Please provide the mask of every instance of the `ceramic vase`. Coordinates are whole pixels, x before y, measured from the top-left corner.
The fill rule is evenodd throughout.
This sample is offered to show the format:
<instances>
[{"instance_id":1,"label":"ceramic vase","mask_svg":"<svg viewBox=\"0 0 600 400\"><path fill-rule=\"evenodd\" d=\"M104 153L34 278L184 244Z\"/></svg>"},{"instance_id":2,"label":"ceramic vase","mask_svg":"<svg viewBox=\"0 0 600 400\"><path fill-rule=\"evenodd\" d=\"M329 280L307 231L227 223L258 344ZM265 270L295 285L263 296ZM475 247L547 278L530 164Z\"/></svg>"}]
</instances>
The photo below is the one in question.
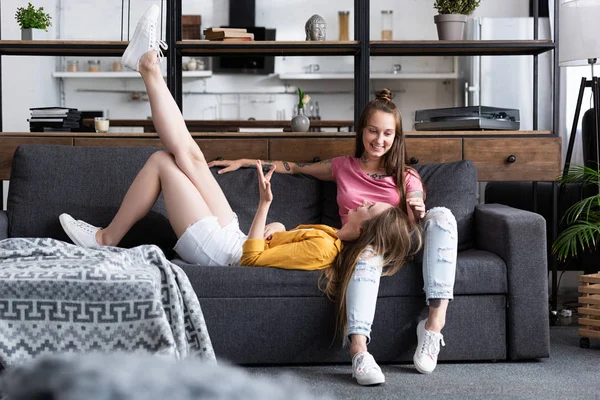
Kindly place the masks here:
<instances>
[{"instance_id":1,"label":"ceramic vase","mask_svg":"<svg viewBox=\"0 0 600 400\"><path fill-rule=\"evenodd\" d=\"M46 39L46 34L47 32L45 30L28 28L26 29L21 29L21 39L24 40L42 40Z\"/></svg>"},{"instance_id":2,"label":"ceramic vase","mask_svg":"<svg viewBox=\"0 0 600 400\"><path fill-rule=\"evenodd\" d=\"M438 34L439 40L462 40L467 19L467 15L457 14L441 14L434 16L434 22L436 23Z\"/></svg>"},{"instance_id":3,"label":"ceramic vase","mask_svg":"<svg viewBox=\"0 0 600 400\"><path fill-rule=\"evenodd\" d=\"M291 121L291 126L292 132L307 132L309 129L310 125L310 121L308 117L304 114L304 108L299 108L298 111L298 115L295 116Z\"/></svg>"}]
</instances>

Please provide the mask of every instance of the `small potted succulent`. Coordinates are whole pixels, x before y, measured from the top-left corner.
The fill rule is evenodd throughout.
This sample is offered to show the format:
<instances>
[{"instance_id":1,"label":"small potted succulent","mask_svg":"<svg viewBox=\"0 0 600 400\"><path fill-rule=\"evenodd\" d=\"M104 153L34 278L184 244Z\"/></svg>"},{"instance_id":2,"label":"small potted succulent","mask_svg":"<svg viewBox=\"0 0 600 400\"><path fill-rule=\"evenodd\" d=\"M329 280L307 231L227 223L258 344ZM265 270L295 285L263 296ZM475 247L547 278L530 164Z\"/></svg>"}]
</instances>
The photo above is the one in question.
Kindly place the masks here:
<instances>
[{"instance_id":1,"label":"small potted succulent","mask_svg":"<svg viewBox=\"0 0 600 400\"><path fill-rule=\"evenodd\" d=\"M434 8L438 11L438 15L434 16L434 22L436 23L439 40L462 40L467 18L479 5L481 0L434 0Z\"/></svg>"},{"instance_id":2,"label":"small potted succulent","mask_svg":"<svg viewBox=\"0 0 600 400\"><path fill-rule=\"evenodd\" d=\"M21 29L22 40L32 40L36 39L35 35L36 31L43 30L47 32L50 25L51 27L51 16L45 12L43 7L36 8L29 2L27 7L18 7L15 17Z\"/></svg>"},{"instance_id":3,"label":"small potted succulent","mask_svg":"<svg viewBox=\"0 0 600 400\"><path fill-rule=\"evenodd\" d=\"M291 127L293 132L307 132L310 126L310 122L309 118L305 115L304 110L304 105L310 101L310 96L304 93L301 88L298 88L298 95L299 99L298 104L298 114L292 119L291 123Z\"/></svg>"}]
</instances>

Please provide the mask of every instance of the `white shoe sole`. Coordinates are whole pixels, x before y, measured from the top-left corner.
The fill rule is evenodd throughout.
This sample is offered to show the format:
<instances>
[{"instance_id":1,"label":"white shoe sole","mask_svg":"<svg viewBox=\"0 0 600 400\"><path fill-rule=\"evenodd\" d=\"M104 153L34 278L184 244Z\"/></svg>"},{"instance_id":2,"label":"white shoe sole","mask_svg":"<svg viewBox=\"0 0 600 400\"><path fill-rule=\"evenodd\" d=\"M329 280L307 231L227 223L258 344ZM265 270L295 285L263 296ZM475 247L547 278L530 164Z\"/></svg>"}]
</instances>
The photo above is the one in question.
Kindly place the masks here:
<instances>
[{"instance_id":1,"label":"white shoe sole","mask_svg":"<svg viewBox=\"0 0 600 400\"><path fill-rule=\"evenodd\" d=\"M358 384L362 386L370 386L377 385L385 383L385 377L375 377L375 378L360 380L358 378L354 378L356 379Z\"/></svg>"},{"instance_id":2,"label":"white shoe sole","mask_svg":"<svg viewBox=\"0 0 600 400\"><path fill-rule=\"evenodd\" d=\"M418 372L422 374L430 374L434 371L432 370L428 370L419 364L418 359L415 357L413 357L413 362Z\"/></svg>"}]
</instances>

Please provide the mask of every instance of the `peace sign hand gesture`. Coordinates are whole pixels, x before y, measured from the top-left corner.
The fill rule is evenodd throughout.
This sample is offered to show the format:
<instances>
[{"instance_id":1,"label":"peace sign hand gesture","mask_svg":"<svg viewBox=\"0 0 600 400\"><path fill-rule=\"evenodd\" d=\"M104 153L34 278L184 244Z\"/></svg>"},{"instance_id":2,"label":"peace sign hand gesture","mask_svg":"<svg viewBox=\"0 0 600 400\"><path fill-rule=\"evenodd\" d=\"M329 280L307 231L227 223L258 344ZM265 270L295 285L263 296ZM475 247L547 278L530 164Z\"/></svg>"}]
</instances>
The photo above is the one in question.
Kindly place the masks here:
<instances>
[{"instance_id":1,"label":"peace sign hand gesture","mask_svg":"<svg viewBox=\"0 0 600 400\"><path fill-rule=\"evenodd\" d=\"M256 168L258 172L258 184L260 196L260 203L264 204L266 203L268 204L272 202L273 198L273 193L272 195L270 180L275 170L275 165L268 171L266 175L264 174L261 161L257 159L256 164Z\"/></svg>"}]
</instances>

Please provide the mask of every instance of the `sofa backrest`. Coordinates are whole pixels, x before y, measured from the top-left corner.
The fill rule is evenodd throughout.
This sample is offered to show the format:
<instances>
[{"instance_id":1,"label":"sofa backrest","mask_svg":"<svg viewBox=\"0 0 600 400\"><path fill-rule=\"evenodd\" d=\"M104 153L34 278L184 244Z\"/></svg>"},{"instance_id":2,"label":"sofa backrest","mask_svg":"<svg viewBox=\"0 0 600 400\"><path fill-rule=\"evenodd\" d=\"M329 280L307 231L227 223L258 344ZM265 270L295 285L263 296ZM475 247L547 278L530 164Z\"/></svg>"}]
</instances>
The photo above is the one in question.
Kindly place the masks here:
<instances>
[{"instance_id":1,"label":"sofa backrest","mask_svg":"<svg viewBox=\"0 0 600 400\"><path fill-rule=\"evenodd\" d=\"M158 149L147 147L88 147L45 145L22 145L15 151L8 197L9 237L49 237L69 241L58 221L58 217L63 211L97 226L107 226L114 216L129 186L150 155ZM322 223L336 227L340 226L336 200L336 185L331 182L321 182L311 177L273 174L272 187L275 199L269 213L268 222L279 221L289 228L305 223ZM471 228L477 190L477 176L475 167L469 160L450 163L425 165L416 167L425 183L427 208L446 206L456 215L459 231L459 249L470 247L472 240ZM233 209L237 213L242 231L247 232L252 222L258 201L257 174L254 168L241 169L233 173L218 175L216 167L211 171L220 184ZM136 225L119 245L127 247L150 243L158 245L169 255L177 239L167 219L164 202L161 196L150 214Z\"/></svg>"},{"instance_id":2,"label":"sofa backrest","mask_svg":"<svg viewBox=\"0 0 600 400\"><path fill-rule=\"evenodd\" d=\"M97 226L107 226L115 214L128 188L150 155L158 150L150 147L89 147L46 145L21 145L14 154L8 198L9 237L49 237L69 241L58 220L60 213L66 213ZM322 182L309 177L275 174L272 179L273 192L276 199L271 208L268 221L280 221L287 227L294 227L302 223L321 223ZM218 168L212 168L213 173L238 216L242 230L247 233L252 222L258 201L257 174L255 168L243 169L229 174L217 175ZM147 243L156 244L169 254L177 239L167 219L164 200L160 197L150 214L136 225L124 238L119 246L130 247Z\"/></svg>"},{"instance_id":3,"label":"sofa backrest","mask_svg":"<svg viewBox=\"0 0 600 400\"><path fill-rule=\"evenodd\" d=\"M422 165L415 167L423 181L426 194L425 204L427 209L440 206L450 209L456 218L458 230L458 249L463 250L473 246L473 219L475 206L477 203L478 181L476 166L469 160L436 164Z\"/></svg>"},{"instance_id":4,"label":"sofa backrest","mask_svg":"<svg viewBox=\"0 0 600 400\"><path fill-rule=\"evenodd\" d=\"M157 149L148 147L81 147L50 145L21 145L14 153L7 205L7 212L9 220L9 237L49 237L70 242L60 225L58 218L61 213L69 213L76 219L81 219L94 225L103 227L108 225L114 216L126 192L133 180L148 158ZM166 217L164 201L161 196L148 216L141 221L125 236L120 245L124 247L130 247L146 243L156 244L169 254L177 239Z\"/></svg>"}]
</instances>

